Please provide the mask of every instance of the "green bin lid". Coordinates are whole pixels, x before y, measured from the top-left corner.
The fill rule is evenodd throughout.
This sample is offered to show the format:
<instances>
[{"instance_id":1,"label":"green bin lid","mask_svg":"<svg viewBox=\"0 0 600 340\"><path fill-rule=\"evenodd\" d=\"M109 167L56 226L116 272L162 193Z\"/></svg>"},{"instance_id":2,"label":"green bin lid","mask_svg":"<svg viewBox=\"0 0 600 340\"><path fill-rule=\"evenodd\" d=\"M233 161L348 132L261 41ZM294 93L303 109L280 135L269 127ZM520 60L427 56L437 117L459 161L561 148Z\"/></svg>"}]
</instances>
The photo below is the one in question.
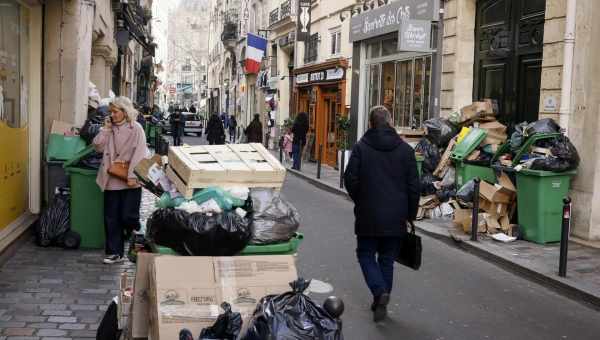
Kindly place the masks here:
<instances>
[{"instance_id":1,"label":"green bin lid","mask_svg":"<svg viewBox=\"0 0 600 340\"><path fill-rule=\"evenodd\" d=\"M577 170L573 170L562 172L558 172L539 170L525 169L520 170L517 174L528 175L526 176L545 177L567 176L571 177L577 174Z\"/></svg>"},{"instance_id":2,"label":"green bin lid","mask_svg":"<svg viewBox=\"0 0 600 340\"><path fill-rule=\"evenodd\" d=\"M487 135L487 130L482 129L478 128L472 128L469 133L465 136L461 142L456 145L450 157L454 160L462 160L472 153L483 141Z\"/></svg>"},{"instance_id":3,"label":"green bin lid","mask_svg":"<svg viewBox=\"0 0 600 340\"><path fill-rule=\"evenodd\" d=\"M89 146L85 148L79 152L75 154L72 158L65 162L63 167L66 168L73 167L73 165L77 163L83 158L87 156L95 151L93 145L89 145Z\"/></svg>"},{"instance_id":4,"label":"green bin lid","mask_svg":"<svg viewBox=\"0 0 600 340\"><path fill-rule=\"evenodd\" d=\"M46 156L46 160L52 160L65 161L70 159L76 154L86 148L86 143L81 137L77 136L66 136L59 134L50 134L48 141Z\"/></svg>"},{"instance_id":5,"label":"green bin lid","mask_svg":"<svg viewBox=\"0 0 600 340\"><path fill-rule=\"evenodd\" d=\"M89 169L74 167L69 167L64 170L70 175L74 174L78 174L86 176L91 176L95 177L97 176L98 170L93 169Z\"/></svg>"}]
</instances>

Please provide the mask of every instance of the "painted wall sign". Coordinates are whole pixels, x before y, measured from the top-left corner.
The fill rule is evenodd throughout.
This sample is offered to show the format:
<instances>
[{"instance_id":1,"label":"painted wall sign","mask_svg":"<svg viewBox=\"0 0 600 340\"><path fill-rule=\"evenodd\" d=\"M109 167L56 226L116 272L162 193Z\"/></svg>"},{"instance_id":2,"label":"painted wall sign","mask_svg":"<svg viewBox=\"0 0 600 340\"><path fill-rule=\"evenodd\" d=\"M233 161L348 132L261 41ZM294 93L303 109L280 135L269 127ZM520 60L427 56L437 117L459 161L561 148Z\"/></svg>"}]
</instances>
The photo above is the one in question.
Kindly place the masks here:
<instances>
[{"instance_id":1,"label":"painted wall sign","mask_svg":"<svg viewBox=\"0 0 600 340\"><path fill-rule=\"evenodd\" d=\"M399 33L398 46L399 51L403 51L426 52L431 50L431 22L422 20L404 20L401 29Z\"/></svg>"},{"instance_id":2,"label":"painted wall sign","mask_svg":"<svg viewBox=\"0 0 600 340\"><path fill-rule=\"evenodd\" d=\"M350 41L353 42L363 40L401 30L402 21L411 19L416 20L439 21L439 0L399 0L392 3L353 17L350 24Z\"/></svg>"},{"instance_id":3,"label":"painted wall sign","mask_svg":"<svg viewBox=\"0 0 600 340\"><path fill-rule=\"evenodd\" d=\"M307 73L300 74L296 75L296 85L302 85L311 83L315 83L331 81L336 81L344 79L345 75L345 69L340 67L336 67L338 68L329 69L322 71L318 71Z\"/></svg>"},{"instance_id":4,"label":"painted wall sign","mask_svg":"<svg viewBox=\"0 0 600 340\"><path fill-rule=\"evenodd\" d=\"M311 16L311 0L298 0L298 14L297 33L296 38L297 36L297 41L302 41L306 42L310 39Z\"/></svg>"}]
</instances>

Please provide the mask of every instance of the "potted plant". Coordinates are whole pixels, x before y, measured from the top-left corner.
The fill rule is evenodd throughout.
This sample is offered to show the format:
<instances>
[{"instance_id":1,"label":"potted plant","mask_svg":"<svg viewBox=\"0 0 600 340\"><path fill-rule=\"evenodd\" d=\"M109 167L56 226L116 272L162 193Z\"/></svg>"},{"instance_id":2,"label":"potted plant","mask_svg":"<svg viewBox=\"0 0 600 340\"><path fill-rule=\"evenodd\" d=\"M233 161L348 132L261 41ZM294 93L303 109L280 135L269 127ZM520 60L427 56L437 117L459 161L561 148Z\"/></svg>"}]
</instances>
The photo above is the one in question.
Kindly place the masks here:
<instances>
[{"instance_id":1,"label":"potted plant","mask_svg":"<svg viewBox=\"0 0 600 340\"><path fill-rule=\"evenodd\" d=\"M341 171L345 171L347 165L350 157L350 150L348 150L348 144L347 137L348 139L348 134L351 124L349 117L347 116L338 115L337 119L337 123L338 135L339 136L337 145L338 149L338 159L337 163L339 169L343 162L344 164Z\"/></svg>"}]
</instances>

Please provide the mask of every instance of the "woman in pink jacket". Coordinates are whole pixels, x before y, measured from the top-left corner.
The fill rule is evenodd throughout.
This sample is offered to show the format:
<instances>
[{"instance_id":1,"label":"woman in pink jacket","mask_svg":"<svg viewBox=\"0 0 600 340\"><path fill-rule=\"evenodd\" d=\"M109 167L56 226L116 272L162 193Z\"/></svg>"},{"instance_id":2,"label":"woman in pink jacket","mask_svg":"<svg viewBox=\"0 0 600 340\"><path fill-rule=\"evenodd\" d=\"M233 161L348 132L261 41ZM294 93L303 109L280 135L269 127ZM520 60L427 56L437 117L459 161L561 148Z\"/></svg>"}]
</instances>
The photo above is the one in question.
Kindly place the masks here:
<instances>
[{"instance_id":1,"label":"woman in pink jacket","mask_svg":"<svg viewBox=\"0 0 600 340\"><path fill-rule=\"evenodd\" d=\"M94 139L93 143L97 151L103 153L102 163L97 176L97 183L104 193L104 219L106 240L105 247L106 256L103 263L110 264L124 262L125 237L134 230L140 230L140 209L142 190L133 171L135 167L148 153L145 134L143 128L136 120L138 113L134 108L131 100L125 97L118 97L110 105L111 116L107 118L101 131ZM113 164L128 164L128 170L124 167L122 177L113 171L109 174L109 170Z\"/></svg>"}]
</instances>

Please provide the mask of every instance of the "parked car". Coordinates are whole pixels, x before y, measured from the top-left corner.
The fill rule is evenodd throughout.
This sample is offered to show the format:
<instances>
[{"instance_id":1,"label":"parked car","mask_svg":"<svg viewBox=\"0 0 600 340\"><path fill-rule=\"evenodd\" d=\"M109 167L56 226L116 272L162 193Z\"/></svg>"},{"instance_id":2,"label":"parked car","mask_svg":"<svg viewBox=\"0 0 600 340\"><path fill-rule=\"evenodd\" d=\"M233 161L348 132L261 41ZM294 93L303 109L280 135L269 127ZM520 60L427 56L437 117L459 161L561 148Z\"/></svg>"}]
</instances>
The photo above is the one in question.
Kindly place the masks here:
<instances>
[{"instance_id":1,"label":"parked car","mask_svg":"<svg viewBox=\"0 0 600 340\"><path fill-rule=\"evenodd\" d=\"M183 116L185 120L184 133L186 135L193 133L200 137L203 131L203 126L201 118L198 114L189 112L182 112L182 116Z\"/></svg>"}]
</instances>

